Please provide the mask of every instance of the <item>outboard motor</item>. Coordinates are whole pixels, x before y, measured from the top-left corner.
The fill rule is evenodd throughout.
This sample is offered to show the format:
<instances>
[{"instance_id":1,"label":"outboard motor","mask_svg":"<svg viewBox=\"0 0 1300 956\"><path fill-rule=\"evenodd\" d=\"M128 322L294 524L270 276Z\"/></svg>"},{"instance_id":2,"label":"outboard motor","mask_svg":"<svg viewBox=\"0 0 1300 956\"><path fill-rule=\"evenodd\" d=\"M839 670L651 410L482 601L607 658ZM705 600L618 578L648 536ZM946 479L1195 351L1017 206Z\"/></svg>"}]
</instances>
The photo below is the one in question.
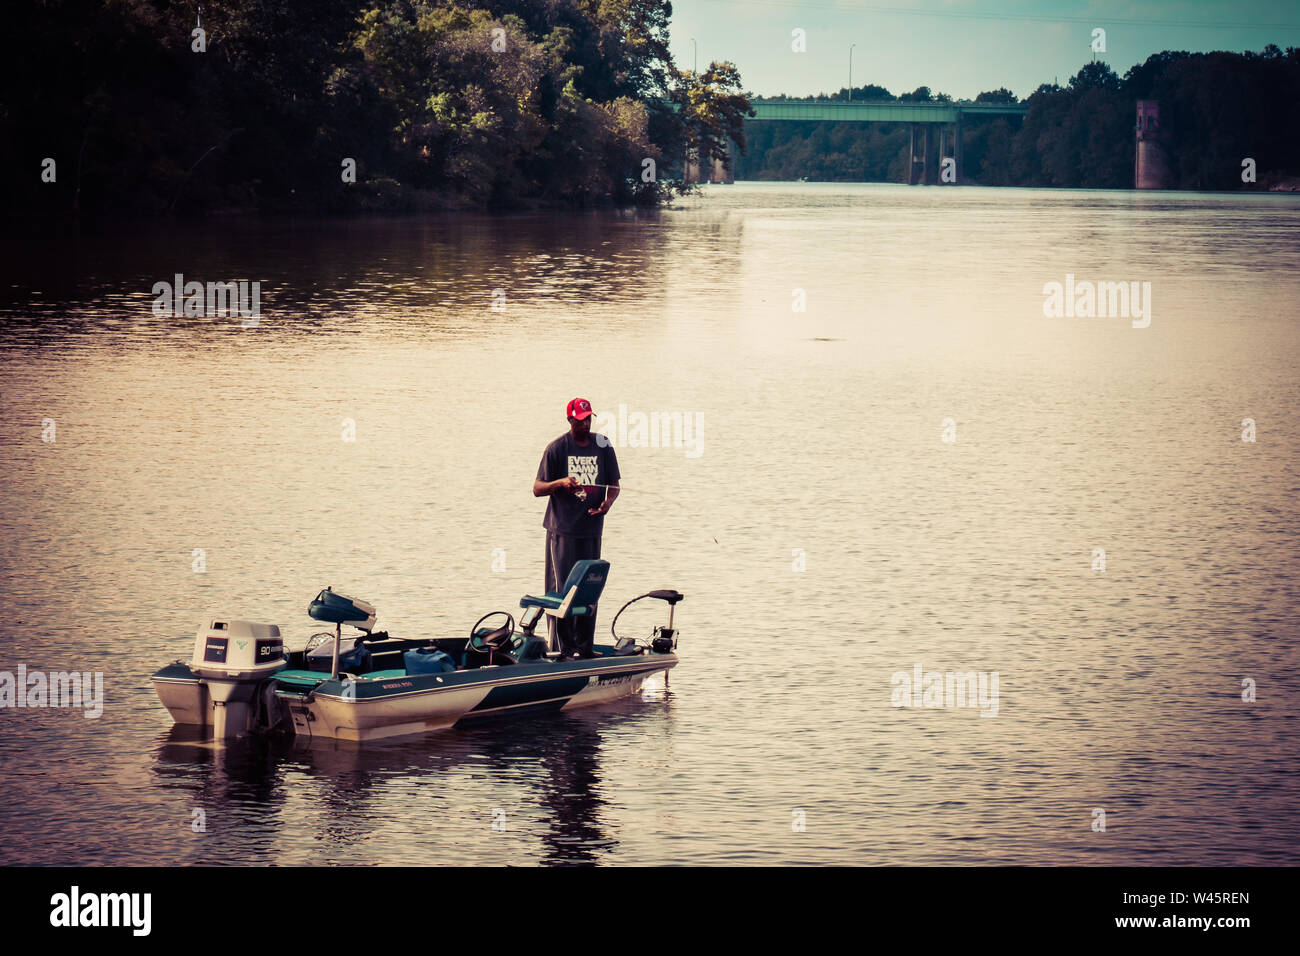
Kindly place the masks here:
<instances>
[{"instance_id":1,"label":"outboard motor","mask_svg":"<svg viewBox=\"0 0 1300 956\"><path fill-rule=\"evenodd\" d=\"M263 681L286 666L280 631L277 626L252 622L216 619L197 632L190 668L200 679L199 683L206 691L214 737L220 739L235 737L250 731L255 707L255 700Z\"/></svg>"}]
</instances>

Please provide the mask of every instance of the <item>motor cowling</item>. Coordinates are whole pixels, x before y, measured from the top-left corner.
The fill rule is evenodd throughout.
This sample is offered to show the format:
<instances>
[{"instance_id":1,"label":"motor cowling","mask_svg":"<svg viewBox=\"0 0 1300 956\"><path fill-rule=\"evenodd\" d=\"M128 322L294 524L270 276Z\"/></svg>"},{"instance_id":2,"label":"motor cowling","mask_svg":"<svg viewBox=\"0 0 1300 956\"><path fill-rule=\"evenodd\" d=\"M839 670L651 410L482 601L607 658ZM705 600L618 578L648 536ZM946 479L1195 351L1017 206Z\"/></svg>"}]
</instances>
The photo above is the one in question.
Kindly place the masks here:
<instances>
[{"instance_id":1,"label":"motor cowling","mask_svg":"<svg viewBox=\"0 0 1300 956\"><path fill-rule=\"evenodd\" d=\"M287 665L279 628L274 625L220 618L209 620L196 634L193 654L189 667L198 678L199 709L205 713L205 723L211 725L215 739L226 739L241 736L253 730L267 707L262 698L269 684L268 679Z\"/></svg>"},{"instance_id":2,"label":"motor cowling","mask_svg":"<svg viewBox=\"0 0 1300 956\"><path fill-rule=\"evenodd\" d=\"M257 681L282 669L286 664L283 645L279 629L276 625L226 619L212 619L196 633L194 652L190 665L191 669L202 677L211 679L236 681L249 680Z\"/></svg>"}]
</instances>

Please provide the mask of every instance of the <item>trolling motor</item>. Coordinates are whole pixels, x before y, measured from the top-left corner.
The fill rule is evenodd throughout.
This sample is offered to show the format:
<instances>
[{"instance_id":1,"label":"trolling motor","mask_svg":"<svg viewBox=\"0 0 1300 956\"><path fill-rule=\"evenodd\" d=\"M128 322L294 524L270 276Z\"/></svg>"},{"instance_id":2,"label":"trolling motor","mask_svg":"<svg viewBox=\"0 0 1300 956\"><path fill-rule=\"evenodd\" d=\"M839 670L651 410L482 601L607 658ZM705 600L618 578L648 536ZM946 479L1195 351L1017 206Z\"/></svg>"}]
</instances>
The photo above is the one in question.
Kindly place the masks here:
<instances>
[{"instance_id":1,"label":"trolling motor","mask_svg":"<svg viewBox=\"0 0 1300 956\"><path fill-rule=\"evenodd\" d=\"M626 653L637 643L633 637L619 638L615 629L618 618L632 604L645 598L652 598L667 602L669 606L669 617L667 626L658 626L653 629L648 645L641 645L659 653L667 653L675 649L677 632L673 625L675 604L683 600L684 596L678 591L667 589L649 591L633 598L623 605L615 615L611 625L611 634L615 643L615 653Z\"/></svg>"},{"instance_id":2,"label":"trolling motor","mask_svg":"<svg viewBox=\"0 0 1300 956\"><path fill-rule=\"evenodd\" d=\"M308 608L308 615L314 619L335 624L331 658L331 679L337 678L339 671L341 636L341 623L348 623L368 634L372 631L376 618L376 609L366 602L337 593L328 587L317 595ZM314 639L323 635L312 635ZM328 632L322 632L328 638Z\"/></svg>"}]
</instances>

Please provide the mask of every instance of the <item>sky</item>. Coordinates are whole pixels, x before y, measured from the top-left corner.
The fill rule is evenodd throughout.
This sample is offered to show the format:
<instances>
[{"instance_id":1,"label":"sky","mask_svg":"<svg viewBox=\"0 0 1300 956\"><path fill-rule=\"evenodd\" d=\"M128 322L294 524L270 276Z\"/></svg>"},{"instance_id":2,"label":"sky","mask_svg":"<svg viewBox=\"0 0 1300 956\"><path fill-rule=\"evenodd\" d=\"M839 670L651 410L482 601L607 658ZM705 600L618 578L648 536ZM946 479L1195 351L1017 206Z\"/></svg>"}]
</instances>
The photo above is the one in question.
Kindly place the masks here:
<instances>
[{"instance_id":1,"label":"sky","mask_svg":"<svg viewBox=\"0 0 1300 956\"><path fill-rule=\"evenodd\" d=\"M746 91L759 95L832 93L848 85L851 43L853 85L880 84L896 95L924 85L961 99L1004 86L1023 98L1044 82L1065 82L1092 58L1093 29L1105 30L1105 52L1096 54L1120 74L1159 51L1259 50L1271 42L1283 48L1300 45L1300 3L1295 0L1038 0L674 0L671 27L672 52L679 67L692 68L697 55L701 70L712 60L731 60L739 68ZM806 31L806 53L792 52L792 31L797 28Z\"/></svg>"}]
</instances>

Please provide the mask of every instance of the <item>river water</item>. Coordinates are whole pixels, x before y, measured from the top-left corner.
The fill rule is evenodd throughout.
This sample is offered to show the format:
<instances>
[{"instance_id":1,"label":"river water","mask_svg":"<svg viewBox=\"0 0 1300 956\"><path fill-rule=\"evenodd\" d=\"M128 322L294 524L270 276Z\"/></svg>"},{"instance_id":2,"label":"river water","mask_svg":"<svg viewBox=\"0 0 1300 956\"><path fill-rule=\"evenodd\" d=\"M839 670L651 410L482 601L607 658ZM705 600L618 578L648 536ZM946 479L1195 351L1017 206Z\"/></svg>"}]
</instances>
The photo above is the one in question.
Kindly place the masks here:
<instances>
[{"instance_id":1,"label":"river water","mask_svg":"<svg viewBox=\"0 0 1300 956\"><path fill-rule=\"evenodd\" d=\"M74 709L0 709L0 864L664 864L1297 864L1298 608L1300 201L1286 196L745 183L714 187L666 211L199 224L115 237L6 245L0 293L0 586L0 670L102 672L103 716ZM626 599L657 586L680 589L681 666L618 705L379 744L208 744L173 732L148 675L190 651L195 629L212 612L279 624L293 647L319 628L304 608L327 584L378 605L380 626L399 636L451 636L542 585L543 505L529 490L543 447L565 429L564 404L577 394L610 415L626 489L605 523L604 554L613 563L597 633ZM196 281L259 280L261 318L155 316L153 285L179 274ZM1144 316L1045 316L1045 285L1137 281ZM902 690L916 673L975 673L987 694L979 704ZM636 423L654 413L691 429L648 436Z\"/></svg>"}]
</instances>

